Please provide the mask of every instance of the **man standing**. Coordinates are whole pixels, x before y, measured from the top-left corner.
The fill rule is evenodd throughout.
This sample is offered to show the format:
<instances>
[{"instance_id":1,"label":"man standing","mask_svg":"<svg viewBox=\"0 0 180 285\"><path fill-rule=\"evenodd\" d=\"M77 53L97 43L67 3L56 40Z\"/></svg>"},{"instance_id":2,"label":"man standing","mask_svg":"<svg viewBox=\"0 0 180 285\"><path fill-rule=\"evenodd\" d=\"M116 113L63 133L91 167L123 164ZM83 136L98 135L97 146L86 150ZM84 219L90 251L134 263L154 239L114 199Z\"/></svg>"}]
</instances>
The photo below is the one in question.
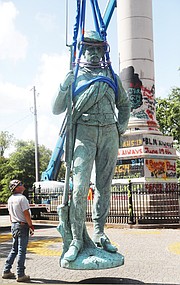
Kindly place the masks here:
<instances>
[{"instance_id":1,"label":"man standing","mask_svg":"<svg viewBox=\"0 0 180 285\"><path fill-rule=\"evenodd\" d=\"M11 228L13 239L12 247L5 264L2 276L3 279L8 279L15 278L15 274L11 272L11 269L16 256L18 256L17 263L17 282L25 282L30 280L30 276L25 275L25 268L24 264L25 264L26 251L28 243L29 237L29 228L32 235L34 232L34 227L32 224L29 207L29 203L27 199L23 194L25 188L21 181L17 180L12 180L9 185L9 187L12 193L11 197L8 200L8 208L12 225Z\"/></svg>"},{"instance_id":2,"label":"man standing","mask_svg":"<svg viewBox=\"0 0 180 285\"><path fill-rule=\"evenodd\" d=\"M73 238L68 251L64 254L64 259L71 261L75 260L79 252L83 246L83 230L85 222L87 198L92 169L95 160L96 176L93 207L93 213L94 231L93 240L95 244L110 252L116 252L117 248L113 246L104 232L104 227L109 210L111 185L117 158L119 143L119 135L125 133L130 115L130 104L119 77L116 74L117 86L117 92L112 88L113 84L109 84L114 80L108 65L103 63L102 59L108 46L106 42L104 42L96 31L90 31L85 33L83 42L79 43L83 45L84 62L80 64L78 75L75 84L75 90L79 90L73 98L73 112L72 117L74 138L73 139L74 144L73 151L73 189L72 198L70 202L70 221L72 236ZM73 72L69 72L66 76L64 82L60 85L60 89L53 103L53 113L57 115L65 111L67 107L68 93L70 89L69 87L74 81L74 77ZM115 114L115 105L118 111L118 115ZM117 129L117 123L119 127L119 133ZM99 78L96 82L97 77Z\"/></svg>"}]
</instances>

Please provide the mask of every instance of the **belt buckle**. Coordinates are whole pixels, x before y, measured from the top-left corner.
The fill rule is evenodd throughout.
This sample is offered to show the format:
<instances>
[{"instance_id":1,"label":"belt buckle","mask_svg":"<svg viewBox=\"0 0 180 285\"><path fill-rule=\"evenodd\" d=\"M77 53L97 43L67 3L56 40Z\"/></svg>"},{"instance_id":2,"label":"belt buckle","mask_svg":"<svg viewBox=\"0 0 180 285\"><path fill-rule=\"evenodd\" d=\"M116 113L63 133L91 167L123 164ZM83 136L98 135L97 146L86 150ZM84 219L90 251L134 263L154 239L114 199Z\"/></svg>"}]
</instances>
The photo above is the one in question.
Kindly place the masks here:
<instances>
[{"instance_id":1,"label":"belt buckle","mask_svg":"<svg viewBox=\"0 0 180 285\"><path fill-rule=\"evenodd\" d=\"M104 123L106 119L106 115L104 112L102 115L101 113L98 117L98 122L101 124L99 125L104 125Z\"/></svg>"},{"instance_id":2,"label":"belt buckle","mask_svg":"<svg viewBox=\"0 0 180 285\"><path fill-rule=\"evenodd\" d=\"M90 114L84 114L86 113L82 114L82 119L84 122L88 122L90 118L89 115Z\"/></svg>"}]
</instances>

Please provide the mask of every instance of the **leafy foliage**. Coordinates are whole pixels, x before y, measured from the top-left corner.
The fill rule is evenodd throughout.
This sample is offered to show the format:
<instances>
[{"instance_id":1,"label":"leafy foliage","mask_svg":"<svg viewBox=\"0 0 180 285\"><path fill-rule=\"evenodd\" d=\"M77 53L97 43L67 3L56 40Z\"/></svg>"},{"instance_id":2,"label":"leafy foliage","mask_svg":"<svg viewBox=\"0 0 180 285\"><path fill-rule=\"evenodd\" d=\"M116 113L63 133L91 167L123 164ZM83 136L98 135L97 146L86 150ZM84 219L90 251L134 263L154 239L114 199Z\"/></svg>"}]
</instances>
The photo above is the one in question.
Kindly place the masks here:
<instances>
[{"instance_id":1,"label":"leafy foliage","mask_svg":"<svg viewBox=\"0 0 180 285\"><path fill-rule=\"evenodd\" d=\"M156 108L156 113L157 121L159 122L161 131L164 135L168 135L173 136L174 140L178 141L179 144L180 142L180 123L179 125L180 119L180 110L179 106L180 102L180 88L173 88L171 93L168 97L163 99L159 98L156 99L157 103Z\"/></svg>"},{"instance_id":2,"label":"leafy foliage","mask_svg":"<svg viewBox=\"0 0 180 285\"><path fill-rule=\"evenodd\" d=\"M26 189L31 188L35 180L35 146L33 141L17 141L15 145L16 149L10 156L8 159L1 157L1 164L0 168L1 172L0 176L1 180L0 187L0 202L6 202L10 194L8 187L10 180L15 179L22 180L25 185ZM39 146L39 169L40 173L45 170L47 166L50 159L51 154L50 150L45 148L45 146Z\"/></svg>"},{"instance_id":3,"label":"leafy foliage","mask_svg":"<svg viewBox=\"0 0 180 285\"><path fill-rule=\"evenodd\" d=\"M0 158L0 202L2 203L6 203L7 200L10 195L10 192L8 187L7 186L7 174L12 170L9 167L8 163L8 159L3 157L2 155Z\"/></svg>"},{"instance_id":4,"label":"leafy foliage","mask_svg":"<svg viewBox=\"0 0 180 285\"><path fill-rule=\"evenodd\" d=\"M9 132L5 131L1 131L0 134L0 155L3 156L4 156L4 151L9 148L10 145L12 145L14 137L14 135L13 134L9 134Z\"/></svg>"},{"instance_id":5,"label":"leafy foliage","mask_svg":"<svg viewBox=\"0 0 180 285\"><path fill-rule=\"evenodd\" d=\"M173 88L170 93L168 97L163 99L159 98L156 99L157 103L156 108L156 116L160 126L160 131L165 135L173 136L174 140L174 146L179 152L180 148L180 88ZM176 165L177 167L177 176L180 177L180 161L178 160Z\"/></svg>"}]
</instances>

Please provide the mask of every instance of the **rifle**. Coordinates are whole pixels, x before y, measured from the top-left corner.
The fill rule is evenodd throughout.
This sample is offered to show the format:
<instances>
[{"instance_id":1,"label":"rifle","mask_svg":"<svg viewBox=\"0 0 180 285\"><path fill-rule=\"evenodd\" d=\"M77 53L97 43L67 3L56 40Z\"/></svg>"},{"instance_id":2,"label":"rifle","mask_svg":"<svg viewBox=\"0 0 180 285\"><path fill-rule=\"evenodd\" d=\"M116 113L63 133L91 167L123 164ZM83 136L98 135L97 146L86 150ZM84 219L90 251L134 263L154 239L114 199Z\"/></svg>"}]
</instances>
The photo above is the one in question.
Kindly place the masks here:
<instances>
[{"instance_id":1,"label":"rifle","mask_svg":"<svg viewBox=\"0 0 180 285\"><path fill-rule=\"evenodd\" d=\"M66 118L66 141L65 158L66 166L65 181L65 185L62 200L62 204L57 207L57 211L59 216L59 220L60 222L58 226L57 225L57 229L60 233L63 239L63 252L61 257L61 259L66 251L67 251L72 240L72 236L70 224L69 219L69 192L70 174L71 170L72 154L73 150L72 129L72 86L73 85L69 86L68 95L68 101ZM72 71L72 45L70 45L71 58L70 63L70 68Z\"/></svg>"}]
</instances>

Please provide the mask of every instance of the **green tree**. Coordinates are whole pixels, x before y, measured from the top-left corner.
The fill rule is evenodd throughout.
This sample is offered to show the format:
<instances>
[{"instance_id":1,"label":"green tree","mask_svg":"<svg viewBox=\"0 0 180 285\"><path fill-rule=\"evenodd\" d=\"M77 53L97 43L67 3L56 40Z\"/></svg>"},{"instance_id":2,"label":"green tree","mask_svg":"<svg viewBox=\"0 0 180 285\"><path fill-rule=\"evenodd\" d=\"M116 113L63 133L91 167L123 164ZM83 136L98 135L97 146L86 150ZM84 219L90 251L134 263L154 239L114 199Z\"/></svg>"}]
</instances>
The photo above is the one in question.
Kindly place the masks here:
<instances>
[{"instance_id":1,"label":"green tree","mask_svg":"<svg viewBox=\"0 0 180 285\"><path fill-rule=\"evenodd\" d=\"M35 180L35 146L33 141L17 141L15 145L16 150L12 153L8 159L0 158L4 159L0 169L3 168L4 170L1 175L1 185L0 183L1 191L0 200L1 202L5 200L9 197L10 193L8 187L10 180L14 179L18 179L23 181L27 189L31 188ZM45 170L48 164L51 154L51 150L48 149L43 146L39 146L39 169L40 173Z\"/></svg>"},{"instance_id":2,"label":"green tree","mask_svg":"<svg viewBox=\"0 0 180 285\"><path fill-rule=\"evenodd\" d=\"M7 200L10 195L10 192L8 186L7 188L6 174L9 173L10 173L11 169L9 167L8 162L8 158L4 158L3 156L0 156L0 203L6 203Z\"/></svg>"},{"instance_id":3,"label":"green tree","mask_svg":"<svg viewBox=\"0 0 180 285\"><path fill-rule=\"evenodd\" d=\"M174 146L179 152L180 148L180 97L180 88L176 87L177 88L172 88L171 92L168 96L167 98L162 98L164 99L158 98L156 100L156 116L160 126L160 130L164 135L168 135L173 137L174 141ZM178 159L176 164L177 168L177 176L180 177L180 162Z\"/></svg>"},{"instance_id":4,"label":"green tree","mask_svg":"<svg viewBox=\"0 0 180 285\"><path fill-rule=\"evenodd\" d=\"M4 154L5 150L9 148L12 144L14 139L14 135L13 134L9 134L9 132L5 131L1 131L0 134L0 156L4 156Z\"/></svg>"},{"instance_id":5,"label":"green tree","mask_svg":"<svg viewBox=\"0 0 180 285\"><path fill-rule=\"evenodd\" d=\"M180 110L179 106L180 102L180 88L173 88L170 94L167 98L162 98L164 99L158 98L156 100L156 116L160 126L160 131L165 135L173 136L174 140L178 142L179 145L180 141Z\"/></svg>"},{"instance_id":6,"label":"green tree","mask_svg":"<svg viewBox=\"0 0 180 285\"><path fill-rule=\"evenodd\" d=\"M61 181L59 180L64 180L65 179L65 175L66 169L65 164L66 163L62 162L58 176L58 178L57 180Z\"/></svg>"}]
</instances>

